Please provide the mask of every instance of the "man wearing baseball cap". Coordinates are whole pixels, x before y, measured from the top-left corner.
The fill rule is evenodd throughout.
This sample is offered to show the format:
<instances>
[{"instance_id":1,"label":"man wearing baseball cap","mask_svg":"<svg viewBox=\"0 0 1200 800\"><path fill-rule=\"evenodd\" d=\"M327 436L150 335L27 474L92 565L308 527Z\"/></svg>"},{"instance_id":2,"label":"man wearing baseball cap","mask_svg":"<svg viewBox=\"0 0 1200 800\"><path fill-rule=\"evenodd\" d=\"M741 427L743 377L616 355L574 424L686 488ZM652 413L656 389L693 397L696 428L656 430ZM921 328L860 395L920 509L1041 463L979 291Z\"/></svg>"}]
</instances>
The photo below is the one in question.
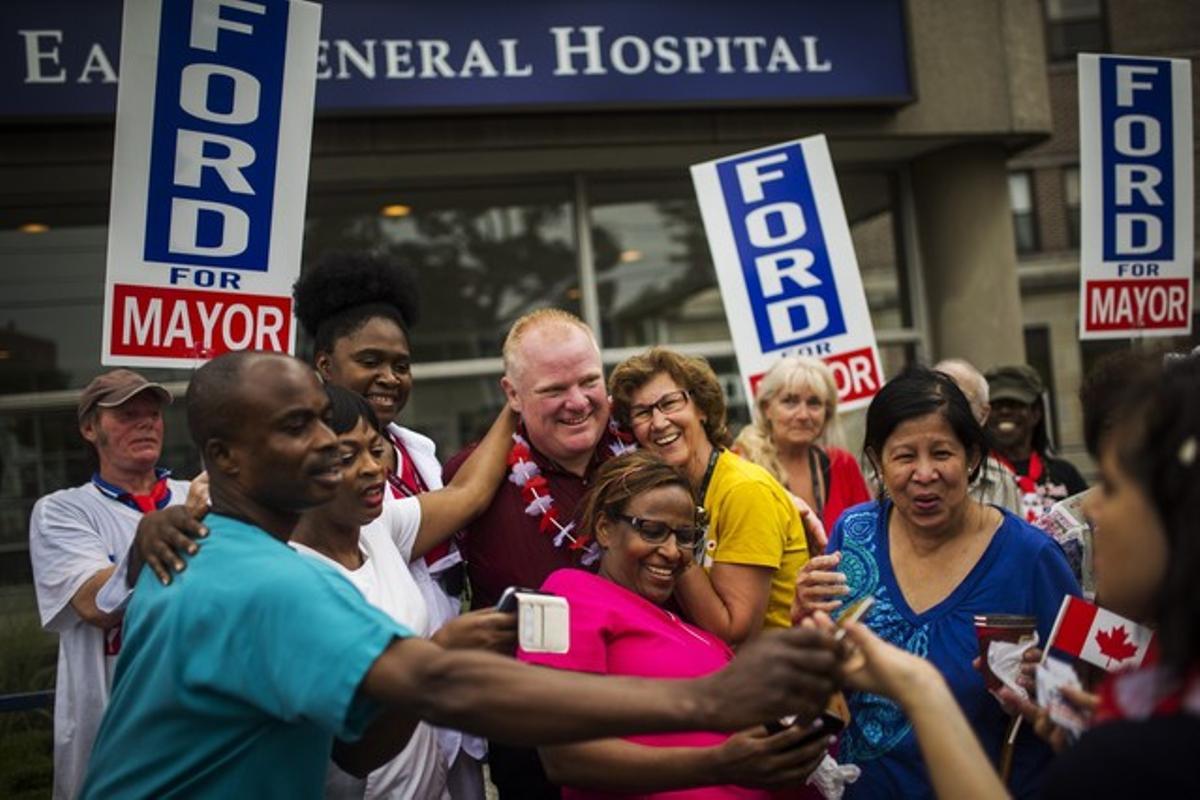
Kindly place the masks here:
<instances>
[{"instance_id":1,"label":"man wearing baseball cap","mask_svg":"<svg viewBox=\"0 0 1200 800\"><path fill-rule=\"evenodd\" d=\"M1072 464L1051 454L1042 400L1044 385L1036 370L1027 364L998 367L987 374L991 411L986 424L994 440L995 450L993 454L1015 476L1022 495L1022 507L1026 520L1035 525L1056 502L1087 489L1087 483Z\"/></svg>"},{"instance_id":2,"label":"man wearing baseball cap","mask_svg":"<svg viewBox=\"0 0 1200 800\"><path fill-rule=\"evenodd\" d=\"M113 666L121 645L121 612L107 613L97 606L96 595L126 556L143 513L186 501L189 483L170 479L168 471L158 466L164 435L162 408L173 400L169 390L128 369L116 369L96 377L82 392L77 410L80 434L94 449L98 466L89 482L42 497L35 505L30 519L30 553L42 626L60 635L54 720L54 798L73 798L80 790L95 735L109 697Z\"/></svg>"}]
</instances>

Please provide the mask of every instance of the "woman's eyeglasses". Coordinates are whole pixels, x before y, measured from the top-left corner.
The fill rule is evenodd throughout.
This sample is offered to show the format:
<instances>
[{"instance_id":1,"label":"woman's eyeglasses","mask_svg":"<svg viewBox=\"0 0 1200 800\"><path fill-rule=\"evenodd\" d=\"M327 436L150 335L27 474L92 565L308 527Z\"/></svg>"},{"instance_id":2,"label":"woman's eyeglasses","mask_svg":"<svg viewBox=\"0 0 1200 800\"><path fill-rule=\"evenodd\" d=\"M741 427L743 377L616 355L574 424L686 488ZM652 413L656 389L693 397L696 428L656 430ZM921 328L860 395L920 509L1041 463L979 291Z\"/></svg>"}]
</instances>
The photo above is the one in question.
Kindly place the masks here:
<instances>
[{"instance_id":1,"label":"woman's eyeglasses","mask_svg":"<svg viewBox=\"0 0 1200 800\"><path fill-rule=\"evenodd\" d=\"M687 403L689 396L687 390L677 390L663 395L652 404L631 406L629 414L631 425L640 425L650 422L655 409L659 410L662 414L667 415L681 411Z\"/></svg>"},{"instance_id":2,"label":"woman's eyeglasses","mask_svg":"<svg viewBox=\"0 0 1200 800\"><path fill-rule=\"evenodd\" d=\"M646 543L653 545L660 545L665 543L671 534L675 535L677 546L683 549L695 550L702 540L705 533L705 527L695 526L672 527L661 521L644 519L624 514L618 513L613 515L617 519L624 522L634 529Z\"/></svg>"}]
</instances>

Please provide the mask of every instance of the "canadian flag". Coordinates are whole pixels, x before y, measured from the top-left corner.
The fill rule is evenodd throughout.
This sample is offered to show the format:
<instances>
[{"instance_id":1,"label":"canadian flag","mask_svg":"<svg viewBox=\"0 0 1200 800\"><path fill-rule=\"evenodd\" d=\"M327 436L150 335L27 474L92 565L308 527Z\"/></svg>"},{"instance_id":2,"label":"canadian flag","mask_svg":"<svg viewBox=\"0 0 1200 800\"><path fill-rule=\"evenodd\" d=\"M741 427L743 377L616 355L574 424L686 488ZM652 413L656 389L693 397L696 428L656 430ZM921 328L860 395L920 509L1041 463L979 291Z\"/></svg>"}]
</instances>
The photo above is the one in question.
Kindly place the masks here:
<instances>
[{"instance_id":1,"label":"canadian flag","mask_svg":"<svg viewBox=\"0 0 1200 800\"><path fill-rule=\"evenodd\" d=\"M1120 671L1140 666L1155 638L1153 630L1073 596L1066 596L1061 606L1049 639L1048 648L1088 662L1111 672Z\"/></svg>"}]
</instances>

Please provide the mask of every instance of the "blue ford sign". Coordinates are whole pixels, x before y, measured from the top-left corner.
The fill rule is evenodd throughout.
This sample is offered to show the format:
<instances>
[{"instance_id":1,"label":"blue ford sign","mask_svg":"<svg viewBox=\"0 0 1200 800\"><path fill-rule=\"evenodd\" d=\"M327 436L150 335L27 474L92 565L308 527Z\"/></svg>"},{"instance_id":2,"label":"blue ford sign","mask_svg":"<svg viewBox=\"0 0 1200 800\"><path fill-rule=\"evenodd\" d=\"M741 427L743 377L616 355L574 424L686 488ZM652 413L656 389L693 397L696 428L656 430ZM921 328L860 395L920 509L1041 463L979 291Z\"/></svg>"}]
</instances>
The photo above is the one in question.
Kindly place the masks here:
<instances>
[{"instance_id":1,"label":"blue ford sign","mask_svg":"<svg viewBox=\"0 0 1200 800\"><path fill-rule=\"evenodd\" d=\"M305 0L125 0L120 66L125 75L118 99L107 261L102 359L105 364L141 366L189 366L224 352L248 348L292 352L296 333L291 312L291 288L299 272L315 87L316 51L322 6Z\"/></svg>"},{"instance_id":2,"label":"blue ford sign","mask_svg":"<svg viewBox=\"0 0 1200 800\"><path fill-rule=\"evenodd\" d=\"M1105 56L1099 57L1101 154L1103 174L1112 177L1103 184L1103 214L1113 223L1104 228L1104 259L1110 261L1135 258L1146 260L1172 259L1174 255L1173 207L1169 201L1174 197L1173 99L1170 62Z\"/></svg>"},{"instance_id":3,"label":"blue ford sign","mask_svg":"<svg viewBox=\"0 0 1200 800\"><path fill-rule=\"evenodd\" d=\"M1078 60L1080 112L1081 238L1081 339L1179 335L1191 332L1194 287L1192 63L1188 60L1080 53Z\"/></svg>"},{"instance_id":4,"label":"blue ford sign","mask_svg":"<svg viewBox=\"0 0 1200 800\"><path fill-rule=\"evenodd\" d=\"M882 384L882 370L860 274L825 136L813 136L691 166L692 176L748 400L754 397L759 379L781 356L804 355L821 358L832 368L842 407L855 408L867 404Z\"/></svg>"},{"instance_id":5,"label":"blue ford sign","mask_svg":"<svg viewBox=\"0 0 1200 800\"><path fill-rule=\"evenodd\" d=\"M734 4L723 0L694 0L688 3L652 3L611 0L569 4L536 0L517 3L448 3L327 0L317 56L317 111L342 112L461 110L640 107L730 105L897 105L911 100L903 1L899 0L761 0ZM116 59L120 34L120 3L112 0L85 3L60 0L12 0L0 8L0 36L8 44L0 50L0 117L82 116L111 113L115 107Z\"/></svg>"},{"instance_id":6,"label":"blue ford sign","mask_svg":"<svg viewBox=\"0 0 1200 800\"><path fill-rule=\"evenodd\" d=\"M763 352L775 352L786 347L846 333L846 326L801 145L794 143L774 150L762 151L716 164L728 214L743 223L731 227Z\"/></svg>"},{"instance_id":7,"label":"blue ford sign","mask_svg":"<svg viewBox=\"0 0 1200 800\"><path fill-rule=\"evenodd\" d=\"M191 265L267 271L278 140L289 6L286 2L222 4L175 0L162 19L159 42L148 191L145 260L165 263L186 256ZM205 13L214 17L205 29L193 23ZM209 63L214 52L220 56L220 63Z\"/></svg>"}]
</instances>

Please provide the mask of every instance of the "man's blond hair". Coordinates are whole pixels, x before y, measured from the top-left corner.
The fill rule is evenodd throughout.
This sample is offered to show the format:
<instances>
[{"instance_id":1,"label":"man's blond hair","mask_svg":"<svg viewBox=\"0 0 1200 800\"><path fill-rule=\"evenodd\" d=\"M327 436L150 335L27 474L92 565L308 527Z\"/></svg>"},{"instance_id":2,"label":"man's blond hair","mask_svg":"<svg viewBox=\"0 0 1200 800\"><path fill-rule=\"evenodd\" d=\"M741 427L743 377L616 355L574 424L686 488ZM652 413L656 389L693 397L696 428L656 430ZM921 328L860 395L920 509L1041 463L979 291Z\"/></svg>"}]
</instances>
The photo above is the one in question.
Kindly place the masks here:
<instances>
[{"instance_id":1,"label":"man's blond hair","mask_svg":"<svg viewBox=\"0 0 1200 800\"><path fill-rule=\"evenodd\" d=\"M599 355L599 348L593 332L585 322L574 314L558 308L550 307L535 310L524 315L517 319L510 328L504 342L502 351L505 374L512 380L519 360L518 351L523 338L532 331L540 327L559 326L572 326L584 331Z\"/></svg>"}]
</instances>

